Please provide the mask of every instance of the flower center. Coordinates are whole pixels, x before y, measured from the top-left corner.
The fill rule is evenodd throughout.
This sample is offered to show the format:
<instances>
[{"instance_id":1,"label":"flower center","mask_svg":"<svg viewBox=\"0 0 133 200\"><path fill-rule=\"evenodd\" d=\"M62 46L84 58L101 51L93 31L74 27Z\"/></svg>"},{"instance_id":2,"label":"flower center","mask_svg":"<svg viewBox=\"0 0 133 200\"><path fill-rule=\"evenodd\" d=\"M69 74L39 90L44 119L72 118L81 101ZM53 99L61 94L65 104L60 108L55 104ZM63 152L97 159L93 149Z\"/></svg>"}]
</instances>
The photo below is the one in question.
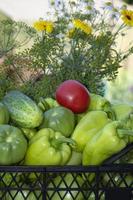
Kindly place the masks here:
<instances>
[{"instance_id":1,"label":"flower center","mask_svg":"<svg viewBox=\"0 0 133 200\"><path fill-rule=\"evenodd\" d=\"M126 18L129 20L131 20L131 17L128 15L126 15Z\"/></svg>"}]
</instances>

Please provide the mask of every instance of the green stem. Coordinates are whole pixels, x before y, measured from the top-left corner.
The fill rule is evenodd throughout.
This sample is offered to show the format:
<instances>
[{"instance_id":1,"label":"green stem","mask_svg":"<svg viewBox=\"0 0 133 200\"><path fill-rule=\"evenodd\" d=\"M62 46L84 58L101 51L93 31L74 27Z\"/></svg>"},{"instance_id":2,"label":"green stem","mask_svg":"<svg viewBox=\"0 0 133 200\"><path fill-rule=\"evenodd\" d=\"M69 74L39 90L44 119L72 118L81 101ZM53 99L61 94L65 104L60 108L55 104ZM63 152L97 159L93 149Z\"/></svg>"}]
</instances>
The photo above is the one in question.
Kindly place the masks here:
<instances>
[{"instance_id":1,"label":"green stem","mask_svg":"<svg viewBox=\"0 0 133 200\"><path fill-rule=\"evenodd\" d=\"M125 136L132 136L133 138L133 130L121 129L117 129L117 133L120 138L124 137Z\"/></svg>"},{"instance_id":2,"label":"green stem","mask_svg":"<svg viewBox=\"0 0 133 200\"><path fill-rule=\"evenodd\" d=\"M38 105L43 111L45 111L49 109L49 105L48 104L43 97L40 97Z\"/></svg>"},{"instance_id":3,"label":"green stem","mask_svg":"<svg viewBox=\"0 0 133 200\"><path fill-rule=\"evenodd\" d=\"M55 138L51 140L51 143L53 147L58 148L59 148L59 146L63 143L69 143L67 144L71 145L71 147L75 148L76 146L76 142L72 139L63 137L59 137L61 138L55 139Z\"/></svg>"},{"instance_id":4,"label":"green stem","mask_svg":"<svg viewBox=\"0 0 133 200\"><path fill-rule=\"evenodd\" d=\"M127 117L122 120L122 123L126 125L124 126L129 129L132 129L133 127L133 116L132 111Z\"/></svg>"},{"instance_id":5,"label":"green stem","mask_svg":"<svg viewBox=\"0 0 133 200\"><path fill-rule=\"evenodd\" d=\"M116 118L115 112L113 110L110 106L111 105L106 104L104 107L104 110L107 114L110 119L115 120Z\"/></svg>"}]
</instances>

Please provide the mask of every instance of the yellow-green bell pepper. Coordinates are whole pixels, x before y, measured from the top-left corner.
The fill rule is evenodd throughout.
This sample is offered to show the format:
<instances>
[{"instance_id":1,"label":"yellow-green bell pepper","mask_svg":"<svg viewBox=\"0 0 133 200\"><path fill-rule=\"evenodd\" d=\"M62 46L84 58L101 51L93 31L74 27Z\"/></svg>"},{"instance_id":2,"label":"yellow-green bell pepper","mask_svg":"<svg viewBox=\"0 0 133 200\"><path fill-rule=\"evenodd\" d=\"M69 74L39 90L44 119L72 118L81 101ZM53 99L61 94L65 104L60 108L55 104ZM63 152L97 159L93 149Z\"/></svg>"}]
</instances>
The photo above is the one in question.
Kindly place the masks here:
<instances>
[{"instance_id":1,"label":"yellow-green bell pepper","mask_svg":"<svg viewBox=\"0 0 133 200\"><path fill-rule=\"evenodd\" d=\"M66 165L81 165L82 161L82 153L80 152L72 151L71 157L70 158Z\"/></svg>"},{"instance_id":2,"label":"yellow-green bell pepper","mask_svg":"<svg viewBox=\"0 0 133 200\"><path fill-rule=\"evenodd\" d=\"M114 110L116 116L116 120L118 120L122 121L123 124L125 124L126 128L130 130L133 129L133 105L125 103L117 103L112 105L112 109ZM133 142L133 137L130 137L130 143Z\"/></svg>"},{"instance_id":3,"label":"yellow-green bell pepper","mask_svg":"<svg viewBox=\"0 0 133 200\"><path fill-rule=\"evenodd\" d=\"M40 97L38 105L43 111L50 110L48 109L54 108L59 106L58 102L54 99L50 97L45 98L41 97Z\"/></svg>"},{"instance_id":4,"label":"yellow-green bell pepper","mask_svg":"<svg viewBox=\"0 0 133 200\"><path fill-rule=\"evenodd\" d=\"M37 130L35 129L21 128L22 131L25 137L29 140L37 133Z\"/></svg>"},{"instance_id":5,"label":"yellow-green bell pepper","mask_svg":"<svg viewBox=\"0 0 133 200\"><path fill-rule=\"evenodd\" d=\"M90 111L102 110L102 111L106 112L109 118L113 120L117 119L116 118L115 113L110 102L104 97L93 93L90 93L90 97L91 99L90 103L86 112L79 114L76 115L77 119L77 123L78 122L82 119L84 115Z\"/></svg>"},{"instance_id":6,"label":"yellow-green bell pepper","mask_svg":"<svg viewBox=\"0 0 133 200\"><path fill-rule=\"evenodd\" d=\"M133 137L133 131L132 131L125 129L124 130L123 124L119 121L114 121L105 125L103 129L96 134L86 145L83 152L82 163L84 165L98 165L114 154L117 153L125 147L129 142L129 135L132 135Z\"/></svg>"},{"instance_id":7,"label":"yellow-green bell pepper","mask_svg":"<svg viewBox=\"0 0 133 200\"><path fill-rule=\"evenodd\" d=\"M116 119L115 114L115 113L112 108L111 105L111 103L104 97L93 93L89 94L91 95L91 99L90 104L88 109L89 111L92 110L102 110L106 112L109 118L112 118L110 119L114 120Z\"/></svg>"},{"instance_id":8,"label":"yellow-green bell pepper","mask_svg":"<svg viewBox=\"0 0 133 200\"><path fill-rule=\"evenodd\" d=\"M83 151L85 146L98 131L102 129L105 125L111 121L108 117L106 112L102 111L90 111L82 118L76 126L71 137L71 138L75 140L77 144L76 151L81 152Z\"/></svg>"},{"instance_id":9,"label":"yellow-green bell pepper","mask_svg":"<svg viewBox=\"0 0 133 200\"><path fill-rule=\"evenodd\" d=\"M133 114L133 105L132 105L125 103L118 103L113 105L112 104L112 108L114 111L116 116L116 120L122 120L129 116L132 112Z\"/></svg>"},{"instance_id":10,"label":"yellow-green bell pepper","mask_svg":"<svg viewBox=\"0 0 133 200\"><path fill-rule=\"evenodd\" d=\"M68 144L68 143L74 145L75 147L75 141L69 138L64 137L60 132L56 132L53 130L49 128L45 128L40 130L39 130L36 135L32 137L29 143L29 146L26 153L25 160L25 165L65 165L71 156L71 148Z\"/></svg>"}]
</instances>

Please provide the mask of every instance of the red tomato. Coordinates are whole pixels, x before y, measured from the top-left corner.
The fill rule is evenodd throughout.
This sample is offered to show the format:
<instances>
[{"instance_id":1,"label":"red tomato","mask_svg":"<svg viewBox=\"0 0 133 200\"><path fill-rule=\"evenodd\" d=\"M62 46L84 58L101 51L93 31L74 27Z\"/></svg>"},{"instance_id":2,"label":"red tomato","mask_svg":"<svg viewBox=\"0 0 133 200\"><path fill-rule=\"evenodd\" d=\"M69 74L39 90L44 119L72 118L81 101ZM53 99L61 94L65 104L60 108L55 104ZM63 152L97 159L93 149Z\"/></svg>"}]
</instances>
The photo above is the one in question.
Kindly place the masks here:
<instances>
[{"instance_id":1,"label":"red tomato","mask_svg":"<svg viewBox=\"0 0 133 200\"><path fill-rule=\"evenodd\" d=\"M65 81L59 85L56 91L55 96L56 99L59 104L71 110L75 113L81 113L86 111L90 103L90 96L89 92L85 86L79 82L75 80L67 80Z\"/></svg>"}]
</instances>

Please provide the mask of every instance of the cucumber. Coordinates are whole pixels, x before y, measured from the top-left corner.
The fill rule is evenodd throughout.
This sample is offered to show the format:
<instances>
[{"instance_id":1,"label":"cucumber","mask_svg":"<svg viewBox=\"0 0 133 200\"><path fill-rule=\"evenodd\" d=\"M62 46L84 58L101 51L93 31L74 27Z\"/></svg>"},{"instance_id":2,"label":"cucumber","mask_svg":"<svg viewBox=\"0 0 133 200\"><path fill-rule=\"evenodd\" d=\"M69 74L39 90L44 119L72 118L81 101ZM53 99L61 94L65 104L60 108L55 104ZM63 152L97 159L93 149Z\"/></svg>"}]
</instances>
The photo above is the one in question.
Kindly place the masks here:
<instances>
[{"instance_id":1,"label":"cucumber","mask_svg":"<svg viewBox=\"0 0 133 200\"><path fill-rule=\"evenodd\" d=\"M8 92L3 99L3 103L7 108L10 114L10 117L13 122L17 125L24 128L33 128L38 127L41 123L43 119L43 113L42 111L33 100L21 92L17 90L13 90L9 92Z\"/></svg>"}]
</instances>

